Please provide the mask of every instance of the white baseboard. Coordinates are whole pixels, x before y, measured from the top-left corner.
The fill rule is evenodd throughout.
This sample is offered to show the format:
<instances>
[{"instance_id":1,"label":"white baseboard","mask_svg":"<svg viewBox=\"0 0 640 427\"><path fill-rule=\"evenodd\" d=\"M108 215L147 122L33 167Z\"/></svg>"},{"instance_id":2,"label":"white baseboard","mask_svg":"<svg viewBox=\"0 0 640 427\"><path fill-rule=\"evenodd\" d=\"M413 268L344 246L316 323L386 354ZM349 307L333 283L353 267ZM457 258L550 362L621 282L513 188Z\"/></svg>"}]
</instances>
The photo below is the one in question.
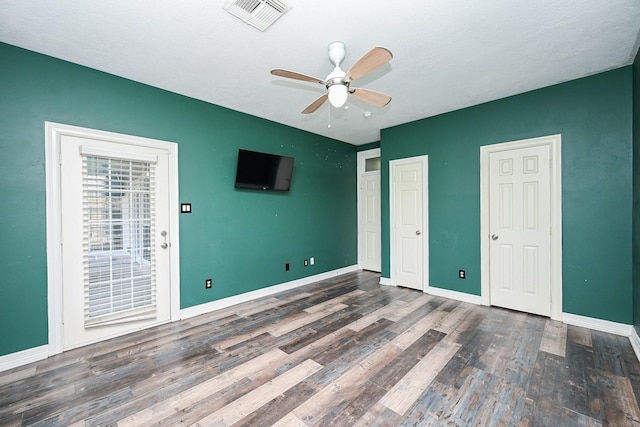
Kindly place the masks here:
<instances>
[{"instance_id":1,"label":"white baseboard","mask_svg":"<svg viewBox=\"0 0 640 427\"><path fill-rule=\"evenodd\" d=\"M567 313L562 313L562 321L567 324L583 327L607 333L628 337L637 359L640 361L640 339L633 325L619 323Z\"/></svg>"},{"instance_id":2,"label":"white baseboard","mask_svg":"<svg viewBox=\"0 0 640 427\"><path fill-rule=\"evenodd\" d=\"M379 285L390 286L397 286L396 284L392 282L390 278L380 277Z\"/></svg>"},{"instance_id":3,"label":"white baseboard","mask_svg":"<svg viewBox=\"0 0 640 427\"><path fill-rule=\"evenodd\" d=\"M423 292L435 296L439 296L459 301L471 303L477 305L481 305L481 297L479 296L456 291L439 288L431 286L426 286L428 287ZM389 286L398 286L390 278L380 277L380 285Z\"/></svg>"},{"instance_id":4,"label":"white baseboard","mask_svg":"<svg viewBox=\"0 0 640 427\"><path fill-rule=\"evenodd\" d=\"M358 264L311 276L260 289L214 301L183 309L180 312L180 318L183 319L194 317L203 314L260 298L323 280L359 270Z\"/></svg>"},{"instance_id":5,"label":"white baseboard","mask_svg":"<svg viewBox=\"0 0 640 427\"><path fill-rule=\"evenodd\" d=\"M481 305L481 297L476 295L446 289L429 286L425 289L425 293L436 296L438 296L460 301L469 303L477 305Z\"/></svg>"},{"instance_id":6,"label":"white baseboard","mask_svg":"<svg viewBox=\"0 0 640 427\"><path fill-rule=\"evenodd\" d=\"M603 332L629 337L634 329L632 325L625 324L604 320L583 316L567 313L562 313L562 319L563 323L587 328Z\"/></svg>"},{"instance_id":7,"label":"white baseboard","mask_svg":"<svg viewBox=\"0 0 640 427\"><path fill-rule=\"evenodd\" d=\"M637 359L640 361L640 338L637 333L635 328L633 326L632 328L632 332L629 338L631 344Z\"/></svg>"},{"instance_id":8,"label":"white baseboard","mask_svg":"<svg viewBox=\"0 0 640 427\"><path fill-rule=\"evenodd\" d=\"M359 270L358 264L280 284L215 301L180 310L181 319L189 318L231 306L302 286L333 277ZM562 313L562 321L568 324L628 337L638 360L640 360L640 338L632 325L625 324L567 313ZM0 357L0 372L45 359L49 356L49 345L45 345L5 355ZM427 287L425 293L479 305L481 304L481 297L456 291L433 287ZM387 286L397 286L388 278L380 277L380 284Z\"/></svg>"},{"instance_id":9,"label":"white baseboard","mask_svg":"<svg viewBox=\"0 0 640 427\"><path fill-rule=\"evenodd\" d=\"M49 345L44 345L42 346L36 347L21 351L2 356L0 356L0 372L8 370L34 362L46 359L49 355Z\"/></svg>"},{"instance_id":10,"label":"white baseboard","mask_svg":"<svg viewBox=\"0 0 640 427\"><path fill-rule=\"evenodd\" d=\"M358 265L354 265L307 277L258 290L196 306L180 310L180 318L184 319L241 303L312 283L359 270ZM0 357L0 372L8 370L34 362L48 358L50 356L49 349L49 345L44 345L1 356Z\"/></svg>"}]
</instances>

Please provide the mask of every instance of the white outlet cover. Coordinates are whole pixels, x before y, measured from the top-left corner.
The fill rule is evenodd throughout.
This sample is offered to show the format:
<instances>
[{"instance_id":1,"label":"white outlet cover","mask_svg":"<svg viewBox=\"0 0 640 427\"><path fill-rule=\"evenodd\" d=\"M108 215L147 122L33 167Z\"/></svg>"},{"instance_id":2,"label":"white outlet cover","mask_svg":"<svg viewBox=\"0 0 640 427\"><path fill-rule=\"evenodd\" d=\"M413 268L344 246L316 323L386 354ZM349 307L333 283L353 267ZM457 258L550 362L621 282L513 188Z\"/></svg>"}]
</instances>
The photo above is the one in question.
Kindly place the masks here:
<instances>
[{"instance_id":1,"label":"white outlet cover","mask_svg":"<svg viewBox=\"0 0 640 427\"><path fill-rule=\"evenodd\" d=\"M310 265L314 265L315 261L315 259L316 258L312 257L310 259Z\"/></svg>"}]
</instances>

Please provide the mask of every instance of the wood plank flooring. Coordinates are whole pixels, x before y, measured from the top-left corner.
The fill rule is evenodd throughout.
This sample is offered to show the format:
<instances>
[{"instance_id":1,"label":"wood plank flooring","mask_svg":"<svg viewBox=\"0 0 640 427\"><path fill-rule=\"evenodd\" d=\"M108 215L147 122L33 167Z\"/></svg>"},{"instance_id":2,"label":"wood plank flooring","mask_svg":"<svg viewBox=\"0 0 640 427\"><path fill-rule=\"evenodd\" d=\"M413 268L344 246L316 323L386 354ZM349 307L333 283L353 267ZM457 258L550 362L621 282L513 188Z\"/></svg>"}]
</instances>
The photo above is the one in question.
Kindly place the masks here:
<instances>
[{"instance_id":1,"label":"wood plank flooring","mask_svg":"<svg viewBox=\"0 0 640 427\"><path fill-rule=\"evenodd\" d=\"M368 272L356 272L229 308L78 349L0 374L0 426L179 426L429 426L640 426L640 366L627 338L558 323L542 317L433 297L413 290L380 286L378 275Z\"/></svg>"}]
</instances>

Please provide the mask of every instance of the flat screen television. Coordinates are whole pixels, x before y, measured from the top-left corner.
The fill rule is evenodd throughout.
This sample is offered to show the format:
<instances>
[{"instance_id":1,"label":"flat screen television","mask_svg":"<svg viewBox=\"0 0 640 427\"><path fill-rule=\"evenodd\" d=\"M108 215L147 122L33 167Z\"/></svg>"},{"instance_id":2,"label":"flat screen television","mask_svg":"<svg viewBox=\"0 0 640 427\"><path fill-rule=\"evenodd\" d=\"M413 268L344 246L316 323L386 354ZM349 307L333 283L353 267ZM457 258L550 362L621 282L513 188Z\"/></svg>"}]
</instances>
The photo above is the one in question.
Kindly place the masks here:
<instances>
[{"instance_id":1,"label":"flat screen television","mask_svg":"<svg viewBox=\"0 0 640 427\"><path fill-rule=\"evenodd\" d=\"M239 148L235 184L235 188L242 189L249 189L269 191L289 191L290 187L294 161L294 157L283 156L240 149Z\"/></svg>"}]
</instances>

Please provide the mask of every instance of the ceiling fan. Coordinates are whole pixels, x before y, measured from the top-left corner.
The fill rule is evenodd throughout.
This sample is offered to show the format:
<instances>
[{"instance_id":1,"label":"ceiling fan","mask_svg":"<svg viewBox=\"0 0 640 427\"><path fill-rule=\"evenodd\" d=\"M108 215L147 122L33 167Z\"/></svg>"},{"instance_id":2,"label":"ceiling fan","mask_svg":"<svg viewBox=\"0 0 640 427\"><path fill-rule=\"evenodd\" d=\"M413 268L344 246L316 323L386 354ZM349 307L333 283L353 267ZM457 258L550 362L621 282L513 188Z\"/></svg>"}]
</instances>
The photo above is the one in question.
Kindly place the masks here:
<instances>
[{"instance_id":1,"label":"ceiling fan","mask_svg":"<svg viewBox=\"0 0 640 427\"><path fill-rule=\"evenodd\" d=\"M345 43L337 41L330 44L328 50L330 60L335 66L334 70L323 80L315 77L284 69L271 69L271 74L282 77L322 84L327 88L327 92L309 105L301 113L308 114L315 111L328 100L336 108L342 107L350 94L363 101L378 107L386 106L391 100L391 96L368 89L350 87L351 82L372 72L390 61L393 57L391 52L383 47L375 47L362 57L346 73L339 67L345 56Z\"/></svg>"}]
</instances>

